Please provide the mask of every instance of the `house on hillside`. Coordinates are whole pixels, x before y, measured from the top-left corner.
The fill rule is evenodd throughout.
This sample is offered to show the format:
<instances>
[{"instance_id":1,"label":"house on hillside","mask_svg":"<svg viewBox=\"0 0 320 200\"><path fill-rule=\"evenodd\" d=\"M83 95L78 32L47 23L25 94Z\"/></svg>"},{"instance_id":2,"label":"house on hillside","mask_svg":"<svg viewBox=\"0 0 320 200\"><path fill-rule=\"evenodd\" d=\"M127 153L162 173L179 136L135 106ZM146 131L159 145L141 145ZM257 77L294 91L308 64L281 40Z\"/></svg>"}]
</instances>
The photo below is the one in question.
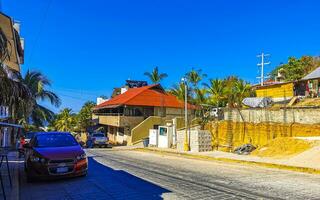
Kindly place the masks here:
<instances>
[{"instance_id":1,"label":"house on hillside","mask_svg":"<svg viewBox=\"0 0 320 200\"><path fill-rule=\"evenodd\" d=\"M257 86L259 85L254 86L256 93L257 97L270 97L275 102L279 101L290 100L291 98L296 96L301 97L320 97L320 66L313 71L301 79L297 81L285 82L281 82L269 81L263 86Z\"/></svg>"},{"instance_id":2,"label":"house on hillside","mask_svg":"<svg viewBox=\"0 0 320 200\"><path fill-rule=\"evenodd\" d=\"M320 97L320 66L313 71L301 79L301 83L302 81L304 84L305 94L306 96L315 97Z\"/></svg>"},{"instance_id":3,"label":"house on hillside","mask_svg":"<svg viewBox=\"0 0 320 200\"><path fill-rule=\"evenodd\" d=\"M96 106L93 112L93 118L97 119L98 123L105 126L110 140L122 144L134 144L148 136L149 129L156 128L160 125L164 125L166 120L171 120L177 117L184 117L184 102L179 100L174 96L168 93L162 88L160 84L155 84L153 85L148 85L139 87L129 88L123 93L118 95L103 103ZM195 106L188 104L188 111L189 115L194 115Z\"/></svg>"}]
</instances>

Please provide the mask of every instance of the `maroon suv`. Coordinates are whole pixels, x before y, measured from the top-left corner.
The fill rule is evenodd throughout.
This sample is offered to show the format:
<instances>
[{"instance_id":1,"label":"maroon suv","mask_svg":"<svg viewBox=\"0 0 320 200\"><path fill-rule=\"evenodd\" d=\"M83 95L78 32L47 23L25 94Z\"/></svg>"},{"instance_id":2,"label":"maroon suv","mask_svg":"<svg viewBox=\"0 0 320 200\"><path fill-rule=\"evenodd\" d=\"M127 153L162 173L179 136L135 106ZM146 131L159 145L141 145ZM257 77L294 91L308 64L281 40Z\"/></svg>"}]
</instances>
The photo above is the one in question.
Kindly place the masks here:
<instances>
[{"instance_id":1,"label":"maroon suv","mask_svg":"<svg viewBox=\"0 0 320 200\"><path fill-rule=\"evenodd\" d=\"M25 149L25 168L27 175L28 181L34 180L36 178L65 177L76 176L84 176L87 174L88 164L87 156L79 144L75 139L70 133L60 132L39 132L34 135L30 142L24 145Z\"/></svg>"}]
</instances>

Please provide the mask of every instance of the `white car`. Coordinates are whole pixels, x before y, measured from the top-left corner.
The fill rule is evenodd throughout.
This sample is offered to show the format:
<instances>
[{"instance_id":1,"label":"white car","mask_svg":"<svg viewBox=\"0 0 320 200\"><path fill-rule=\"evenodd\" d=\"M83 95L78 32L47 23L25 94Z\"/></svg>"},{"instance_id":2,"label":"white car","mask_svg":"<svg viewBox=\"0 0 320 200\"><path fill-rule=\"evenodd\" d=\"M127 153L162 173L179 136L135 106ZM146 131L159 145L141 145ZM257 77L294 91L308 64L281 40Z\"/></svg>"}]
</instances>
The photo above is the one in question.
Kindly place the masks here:
<instances>
[{"instance_id":1,"label":"white car","mask_svg":"<svg viewBox=\"0 0 320 200\"><path fill-rule=\"evenodd\" d=\"M93 133L92 136L93 147L97 146L100 147L107 147L108 145L108 137L104 136L106 135L102 133Z\"/></svg>"}]
</instances>

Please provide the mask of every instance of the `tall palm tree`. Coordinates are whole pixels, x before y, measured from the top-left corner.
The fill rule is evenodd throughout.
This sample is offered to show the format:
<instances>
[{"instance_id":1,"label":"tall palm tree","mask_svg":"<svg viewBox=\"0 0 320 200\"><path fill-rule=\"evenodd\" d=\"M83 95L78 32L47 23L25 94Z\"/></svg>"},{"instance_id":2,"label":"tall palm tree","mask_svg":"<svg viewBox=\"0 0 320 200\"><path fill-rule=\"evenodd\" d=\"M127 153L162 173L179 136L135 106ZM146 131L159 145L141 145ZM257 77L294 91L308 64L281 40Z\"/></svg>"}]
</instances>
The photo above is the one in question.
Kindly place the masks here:
<instances>
[{"instance_id":1,"label":"tall palm tree","mask_svg":"<svg viewBox=\"0 0 320 200\"><path fill-rule=\"evenodd\" d=\"M54 128L59 131L73 131L76 125L76 117L74 113L73 113L71 109L67 108L65 108L58 114L57 114L56 118L53 123Z\"/></svg>"},{"instance_id":2,"label":"tall palm tree","mask_svg":"<svg viewBox=\"0 0 320 200\"><path fill-rule=\"evenodd\" d=\"M241 107L243 99L252 95L252 92L251 85L246 82L245 81L240 79L241 80L236 81L234 85L234 88L233 93L235 97L235 102L237 107Z\"/></svg>"},{"instance_id":3,"label":"tall palm tree","mask_svg":"<svg viewBox=\"0 0 320 200\"><path fill-rule=\"evenodd\" d=\"M217 106L217 107L222 106L224 106L226 103L227 96L226 83L224 80L218 79L210 79L209 82L209 84L205 83L204 85L207 89L207 91L210 97L210 103Z\"/></svg>"},{"instance_id":4,"label":"tall palm tree","mask_svg":"<svg viewBox=\"0 0 320 200\"><path fill-rule=\"evenodd\" d=\"M198 109L196 109L196 115L199 120L200 121L198 121L201 126L201 127L203 130L205 126L211 118L210 113L210 107L207 106L208 102L208 98L207 96L208 92L206 88L200 88L202 89L197 88L195 89L195 93L194 102L193 100L194 105L197 105Z\"/></svg>"},{"instance_id":5,"label":"tall palm tree","mask_svg":"<svg viewBox=\"0 0 320 200\"><path fill-rule=\"evenodd\" d=\"M28 112L26 112L30 114L30 119L34 125L39 126L43 126L44 122L52 120L54 116L54 113L50 110L43 106L38 103L38 101L43 101L47 100L48 101L53 105L57 107L61 104L61 100L60 99L54 92L47 90L46 89L47 86L51 86L51 82L42 73L35 71L30 71L28 70L25 75L22 79L21 82L28 87L29 90L32 96L32 99L24 103Z\"/></svg>"},{"instance_id":6,"label":"tall palm tree","mask_svg":"<svg viewBox=\"0 0 320 200\"><path fill-rule=\"evenodd\" d=\"M186 74L186 76L188 80L193 86L194 88L198 88L197 87L200 81L201 82L207 75L201 72L203 71L201 69L197 70L193 69L191 71Z\"/></svg>"},{"instance_id":7,"label":"tall palm tree","mask_svg":"<svg viewBox=\"0 0 320 200\"><path fill-rule=\"evenodd\" d=\"M19 72L16 72L11 70L5 66L4 65L0 65L0 100L0 105L3 105L8 106L12 117L12 122L17 122L16 120L26 116L28 115L26 110L24 109L28 106L23 106L32 99L32 97L31 93L29 89L25 84L21 82L21 76Z\"/></svg>"},{"instance_id":8,"label":"tall palm tree","mask_svg":"<svg viewBox=\"0 0 320 200\"><path fill-rule=\"evenodd\" d=\"M155 67L152 72L145 72L144 75L148 77L152 83L157 84L155 83L160 83L162 80L168 76L166 73L159 73L158 67Z\"/></svg>"},{"instance_id":9,"label":"tall palm tree","mask_svg":"<svg viewBox=\"0 0 320 200\"><path fill-rule=\"evenodd\" d=\"M181 82L181 83L173 85L171 89L169 89L169 93L175 96L180 100L184 101L185 99L185 84ZM188 98L188 102L191 102L192 100L191 95L190 88L186 89L188 90L187 93L188 97L186 98Z\"/></svg>"}]
</instances>

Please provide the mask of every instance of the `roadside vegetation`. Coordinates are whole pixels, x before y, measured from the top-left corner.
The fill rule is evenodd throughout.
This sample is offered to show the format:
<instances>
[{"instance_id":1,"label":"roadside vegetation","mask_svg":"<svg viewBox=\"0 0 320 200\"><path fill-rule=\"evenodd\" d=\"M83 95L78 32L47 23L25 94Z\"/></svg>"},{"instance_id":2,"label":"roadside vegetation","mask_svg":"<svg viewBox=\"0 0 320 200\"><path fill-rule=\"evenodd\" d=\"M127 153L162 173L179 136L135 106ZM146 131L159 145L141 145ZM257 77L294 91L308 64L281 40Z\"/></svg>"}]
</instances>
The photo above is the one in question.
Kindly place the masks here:
<instances>
[{"instance_id":1,"label":"roadside vegetation","mask_svg":"<svg viewBox=\"0 0 320 200\"><path fill-rule=\"evenodd\" d=\"M83 105L81 109L78 113L74 113L70 108L65 108L55 115L53 120L51 120L48 129L51 130L69 132L86 132L87 128L93 125L92 118L92 111L93 107L97 104L91 101L88 101Z\"/></svg>"}]
</instances>

